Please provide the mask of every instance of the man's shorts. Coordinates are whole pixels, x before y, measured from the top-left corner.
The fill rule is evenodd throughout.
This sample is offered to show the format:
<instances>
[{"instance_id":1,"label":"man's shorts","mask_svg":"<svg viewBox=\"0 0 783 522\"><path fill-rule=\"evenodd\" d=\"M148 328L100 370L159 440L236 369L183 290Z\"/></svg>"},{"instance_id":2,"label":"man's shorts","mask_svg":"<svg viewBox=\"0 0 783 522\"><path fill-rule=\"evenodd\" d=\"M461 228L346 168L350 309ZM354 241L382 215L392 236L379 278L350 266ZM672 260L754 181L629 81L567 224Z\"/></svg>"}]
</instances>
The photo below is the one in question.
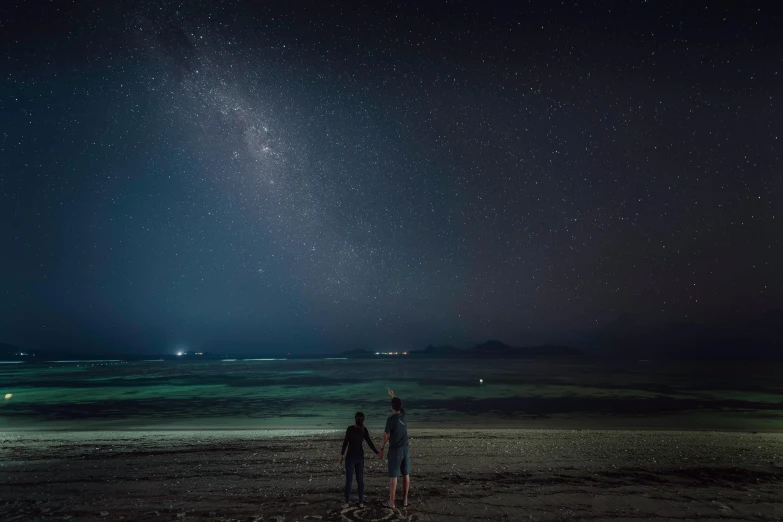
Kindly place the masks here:
<instances>
[{"instance_id":1,"label":"man's shorts","mask_svg":"<svg viewBox=\"0 0 783 522\"><path fill-rule=\"evenodd\" d=\"M388 455L388 476L391 478L410 475L411 470L410 455L408 446L397 448L389 448Z\"/></svg>"}]
</instances>

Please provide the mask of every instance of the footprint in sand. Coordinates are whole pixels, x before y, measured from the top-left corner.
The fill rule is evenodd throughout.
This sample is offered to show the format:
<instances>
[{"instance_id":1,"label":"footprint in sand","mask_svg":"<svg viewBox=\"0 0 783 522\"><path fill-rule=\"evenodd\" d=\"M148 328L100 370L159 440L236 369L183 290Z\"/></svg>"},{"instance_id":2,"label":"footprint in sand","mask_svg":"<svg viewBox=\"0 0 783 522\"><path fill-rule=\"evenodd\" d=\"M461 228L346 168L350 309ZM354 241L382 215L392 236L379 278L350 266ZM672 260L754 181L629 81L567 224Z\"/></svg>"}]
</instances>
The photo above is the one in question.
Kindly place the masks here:
<instances>
[{"instance_id":1,"label":"footprint in sand","mask_svg":"<svg viewBox=\"0 0 783 522\"><path fill-rule=\"evenodd\" d=\"M348 507L341 512L342 521L353 522L374 522L397 521L402 520L410 522L411 518L403 514L397 509L393 509L380 505L365 504L364 508L354 507Z\"/></svg>"}]
</instances>

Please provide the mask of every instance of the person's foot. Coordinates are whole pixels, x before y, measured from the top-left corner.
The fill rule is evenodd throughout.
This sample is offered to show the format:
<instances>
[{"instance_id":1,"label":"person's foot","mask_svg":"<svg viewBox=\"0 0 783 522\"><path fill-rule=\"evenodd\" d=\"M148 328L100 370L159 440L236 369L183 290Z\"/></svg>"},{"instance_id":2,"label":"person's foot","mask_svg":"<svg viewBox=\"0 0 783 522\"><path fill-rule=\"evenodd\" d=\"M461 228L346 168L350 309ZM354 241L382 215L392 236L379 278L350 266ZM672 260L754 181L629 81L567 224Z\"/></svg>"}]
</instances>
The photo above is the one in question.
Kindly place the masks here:
<instances>
[{"instance_id":1,"label":"person's foot","mask_svg":"<svg viewBox=\"0 0 783 522\"><path fill-rule=\"evenodd\" d=\"M365 508L364 507L364 503L362 502L360 502L358 507L361 509Z\"/></svg>"},{"instance_id":2,"label":"person's foot","mask_svg":"<svg viewBox=\"0 0 783 522\"><path fill-rule=\"evenodd\" d=\"M388 507L392 509L396 509L395 508L394 502L390 501L388 501L384 503L385 507Z\"/></svg>"},{"instance_id":3,"label":"person's foot","mask_svg":"<svg viewBox=\"0 0 783 522\"><path fill-rule=\"evenodd\" d=\"M407 508L408 507L408 503L407 499L405 499L403 505L404 508Z\"/></svg>"},{"instance_id":4,"label":"person's foot","mask_svg":"<svg viewBox=\"0 0 783 522\"><path fill-rule=\"evenodd\" d=\"M342 504L342 508L344 509L350 507L350 503L346 501L346 502Z\"/></svg>"}]
</instances>

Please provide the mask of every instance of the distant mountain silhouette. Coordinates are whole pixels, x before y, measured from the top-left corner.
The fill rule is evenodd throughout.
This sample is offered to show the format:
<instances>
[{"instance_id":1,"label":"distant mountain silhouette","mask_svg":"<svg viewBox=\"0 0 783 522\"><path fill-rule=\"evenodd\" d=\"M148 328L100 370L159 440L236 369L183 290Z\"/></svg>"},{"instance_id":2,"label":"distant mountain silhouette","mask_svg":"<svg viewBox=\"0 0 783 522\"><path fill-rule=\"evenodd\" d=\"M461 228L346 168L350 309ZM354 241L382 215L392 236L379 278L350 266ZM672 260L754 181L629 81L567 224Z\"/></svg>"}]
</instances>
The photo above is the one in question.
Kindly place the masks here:
<instances>
[{"instance_id":1,"label":"distant mountain silhouette","mask_svg":"<svg viewBox=\"0 0 783 522\"><path fill-rule=\"evenodd\" d=\"M468 349L468 352L479 353L483 355L496 354L503 354L510 353L516 349L500 341L492 339Z\"/></svg>"},{"instance_id":2,"label":"distant mountain silhouette","mask_svg":"<svg viewBox=\"0 0 783 522\"><path fill-rule=\"evenodd\" d=\"M424 350L415 350L408 353L414 356L437 357L454 357L463 355L463 350L449 345L438 346L428 345Z\"/></svg>"}]
</instances>

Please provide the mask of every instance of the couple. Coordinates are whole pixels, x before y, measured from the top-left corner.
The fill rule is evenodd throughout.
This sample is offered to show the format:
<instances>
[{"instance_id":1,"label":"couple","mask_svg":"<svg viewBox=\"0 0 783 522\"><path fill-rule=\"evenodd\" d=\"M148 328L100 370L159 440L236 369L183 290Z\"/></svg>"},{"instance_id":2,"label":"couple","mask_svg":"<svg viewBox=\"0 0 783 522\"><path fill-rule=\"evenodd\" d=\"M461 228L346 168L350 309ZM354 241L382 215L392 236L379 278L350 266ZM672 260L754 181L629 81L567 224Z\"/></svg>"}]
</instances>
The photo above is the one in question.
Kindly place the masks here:
<instances>
[{"instance_id":1,"label":"couple","mask_svg":"<svg viewBox=\"0 0 783 522\"><path fill-rule=\"evenodd\" d=\"M359 502L359 507L363 507L364 495L364 483L363 479L364 459L362 441L365 440L379 459L383 457L383 451L388 440L389 444L388 459L388 475L390 479L390 494L388 507L395 508L395 496L398 477L402 476L404 494L403 507L408 507L408 493L410 481L410 459L405 412L402 406L402 401L394 395L393 391L389 388L388 393L392 397L391 404L392 415L387 419L382 447L379 452L372 443L368 430L364 425L364 414L358 411L355 416L355 424L347 428L342 447L340 461L341 466L345 457L346 463L345 502L344 507L348 507L354 471L357 479ZM346 459L346 446L348 450Z\"/></svg>"}]
</instances>

